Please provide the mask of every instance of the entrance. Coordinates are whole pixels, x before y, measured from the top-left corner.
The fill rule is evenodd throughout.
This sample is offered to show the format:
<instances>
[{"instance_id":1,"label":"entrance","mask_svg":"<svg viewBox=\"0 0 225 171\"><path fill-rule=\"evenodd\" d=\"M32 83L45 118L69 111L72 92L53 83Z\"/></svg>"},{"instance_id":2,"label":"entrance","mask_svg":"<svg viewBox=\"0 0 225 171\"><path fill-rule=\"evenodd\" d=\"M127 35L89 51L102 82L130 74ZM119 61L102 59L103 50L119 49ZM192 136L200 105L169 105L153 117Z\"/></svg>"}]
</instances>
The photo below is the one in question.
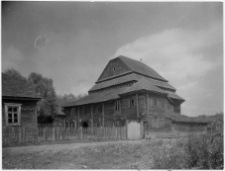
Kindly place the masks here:
<instances>
[{"instance_id":1,"label":"entrance","mask_svg":"<svg viewBox=\"0 0 225 171\"><path fill-rule=\"evenodd\" d=\"M127 135L128 139L140 139L142 138L141 133L141 123L140 123L136 121L130 121L129 123L128 121L127 128Z\"/></svg>"}]
</instances>

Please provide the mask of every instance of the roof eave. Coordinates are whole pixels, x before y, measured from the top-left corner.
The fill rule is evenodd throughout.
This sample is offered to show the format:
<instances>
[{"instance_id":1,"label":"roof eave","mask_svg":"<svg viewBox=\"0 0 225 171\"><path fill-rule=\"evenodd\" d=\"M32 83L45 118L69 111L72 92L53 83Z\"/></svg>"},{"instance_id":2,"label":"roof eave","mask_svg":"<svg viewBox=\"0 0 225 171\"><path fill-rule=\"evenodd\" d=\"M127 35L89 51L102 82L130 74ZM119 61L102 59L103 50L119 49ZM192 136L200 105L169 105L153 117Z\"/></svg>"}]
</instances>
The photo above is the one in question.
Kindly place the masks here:
<instances>
[{"instance_id":1,"label":"roof eave","mask_svg":"<svg viewBox=\"0 0 225 171\"><path fill-rule=\"evenodd\" d=\"M32 97L21 97L7 96L2 96L2 100L3 99L11 100L9 99L16 100L34 100L38 101L42 99L41 97L34 98Z\"/></svg>"},{"instance_id":2,"label":"roof eave","mask_svg":"<svg viewBox=\"0 0 225 171\"><path fill-rule=\"evenodd\" d=\"M118 95L124 96L125 95L138 93L143 92L147 92L159 94L163 95L167 95L167 93L154 91L153 90L151 91L152 90L141 89L140 90L136 90L128 92L122 93L121 93Z\"/></svg>"}]
</instances>

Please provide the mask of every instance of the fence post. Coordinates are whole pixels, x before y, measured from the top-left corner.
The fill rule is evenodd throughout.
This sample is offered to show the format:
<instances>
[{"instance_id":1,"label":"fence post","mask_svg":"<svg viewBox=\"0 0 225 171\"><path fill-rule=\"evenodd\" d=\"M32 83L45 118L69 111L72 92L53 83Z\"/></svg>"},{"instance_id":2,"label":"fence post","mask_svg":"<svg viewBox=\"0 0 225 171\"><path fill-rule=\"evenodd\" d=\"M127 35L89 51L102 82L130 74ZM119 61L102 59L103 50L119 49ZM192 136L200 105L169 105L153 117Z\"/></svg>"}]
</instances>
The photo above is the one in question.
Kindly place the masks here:
<instances>
[{"instance_id":1,"label":"fence post","mask_svg":"<svg viewBox=\"0 0 225 171\"><path fill-rule=\"evenodd\" d=\"M52 140L55 141L55 127L53 125L52 130Z\"/></svg>"},{"instance_id":2,"label":"fence post","mask_svg":"<svg viewBox=\"0 0 225 171\"><path fill-rule=\"evenodd\" d=\"M80 127L80 131L81 141L83 138L83 129L84 128Z\"/></svg>"},{"instance_id":3,"label":"fence post","mask_svg":"<svg viewBox=\"0 0 225 171\"><path fill-rule=\"evenodd\" d=\"M22 127L19 127L19 143L23 142L22 141Z\"/></svg>"}]
</instances>

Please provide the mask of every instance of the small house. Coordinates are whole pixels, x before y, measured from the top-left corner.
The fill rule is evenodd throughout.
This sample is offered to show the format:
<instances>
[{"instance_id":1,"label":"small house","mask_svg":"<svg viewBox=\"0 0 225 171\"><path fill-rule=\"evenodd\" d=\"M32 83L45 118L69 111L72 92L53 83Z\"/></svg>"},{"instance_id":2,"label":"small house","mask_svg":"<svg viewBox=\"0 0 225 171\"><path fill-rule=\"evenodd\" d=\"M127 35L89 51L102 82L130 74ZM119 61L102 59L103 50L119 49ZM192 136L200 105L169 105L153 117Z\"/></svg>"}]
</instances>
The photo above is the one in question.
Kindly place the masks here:
<instances>
[{"instance_id":1,"label":"small house","mask_svg":"<svg viewBox=\"0 0 225 171\"><path fill-rule=\"evenodd\" d=\"M10 126L21 126L29 128L37 128L37 102L42 99L41 98L35 91L33 84L26 80L27 79L19 78L14 76L10 76L6 74L2 73L2 123L3 127Z\"/></svg>"}]
</instances>

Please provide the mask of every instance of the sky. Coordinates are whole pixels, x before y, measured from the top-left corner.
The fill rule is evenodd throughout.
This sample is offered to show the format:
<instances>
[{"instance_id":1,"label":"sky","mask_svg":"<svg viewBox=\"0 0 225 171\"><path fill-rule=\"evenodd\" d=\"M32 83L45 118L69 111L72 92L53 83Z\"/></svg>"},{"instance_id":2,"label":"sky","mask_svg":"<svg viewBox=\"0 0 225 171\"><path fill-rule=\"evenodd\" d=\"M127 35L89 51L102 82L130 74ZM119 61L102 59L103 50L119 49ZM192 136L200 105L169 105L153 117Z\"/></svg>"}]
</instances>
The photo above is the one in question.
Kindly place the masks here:
<instances>
[{"instance_id":1,"label":"sky","mask_svg":"<svg viewBox=\"0 0 225 171\"><path fill-rule=\"evenodd\" d=\"M2 2L2 72L9 68L13 68L17 70L23 75L27 77L32 72L36 72L41 74L46 77L53 79L56 93L60 95L71 93L75 95L84 94L94 85L109 60L117 56L122 55L135 59L140 60L154 69L172 85L177 89L177 94L186 100L181 107L182 114L190 116L207 115L211 115L224 110L223 109L223 2L78 2L72 1L68 2L50 1L23 2L15 1L13 2Z\"/></svg>"}]
</instances>

